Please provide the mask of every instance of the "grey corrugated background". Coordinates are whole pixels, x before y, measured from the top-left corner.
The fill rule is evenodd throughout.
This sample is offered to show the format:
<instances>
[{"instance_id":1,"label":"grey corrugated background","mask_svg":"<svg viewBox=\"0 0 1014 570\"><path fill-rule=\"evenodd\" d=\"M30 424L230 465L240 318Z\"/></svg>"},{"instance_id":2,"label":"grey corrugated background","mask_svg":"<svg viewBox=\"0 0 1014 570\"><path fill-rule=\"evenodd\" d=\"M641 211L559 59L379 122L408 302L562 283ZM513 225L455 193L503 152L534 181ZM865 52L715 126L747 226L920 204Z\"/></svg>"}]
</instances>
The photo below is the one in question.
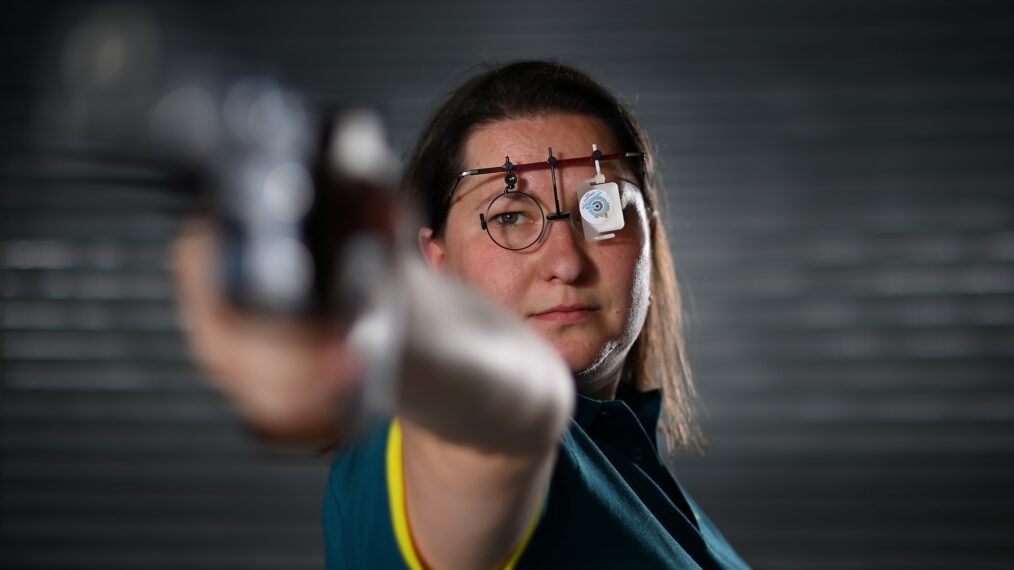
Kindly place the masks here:
<instances>
[{"instance_id":1,"label":"grey corrugated background","mask_svg":"<svg viewBox=\"0 0 1014 570\"><path fill-rule=\"evenodd\" d=\"M681 457L679 477L747 559L760 568L1006 568L1014 565L1014 133L1014 12L1006 2L965 1L587 2L375 2L356 4L260 1L201 4L165 2L148 5L179 17L173 33L242 62L268 64L316 98L374 101L383 109L402 151L440 98L481 60L552 56L579 65L615 89L635 108L661 152L676 257L691 301L692 357L707 410L710 445L703 456ZM4 150L0 200L0 565L12 568L311 568L321 566L318 505L327 460L252 442L192 367L178 329L164 253L183 206L150 171L71 160L32 162L24 151L23 128L41 48L60 6L8 3L4 14L0 114Z\"/></svg>"}]
</instances>

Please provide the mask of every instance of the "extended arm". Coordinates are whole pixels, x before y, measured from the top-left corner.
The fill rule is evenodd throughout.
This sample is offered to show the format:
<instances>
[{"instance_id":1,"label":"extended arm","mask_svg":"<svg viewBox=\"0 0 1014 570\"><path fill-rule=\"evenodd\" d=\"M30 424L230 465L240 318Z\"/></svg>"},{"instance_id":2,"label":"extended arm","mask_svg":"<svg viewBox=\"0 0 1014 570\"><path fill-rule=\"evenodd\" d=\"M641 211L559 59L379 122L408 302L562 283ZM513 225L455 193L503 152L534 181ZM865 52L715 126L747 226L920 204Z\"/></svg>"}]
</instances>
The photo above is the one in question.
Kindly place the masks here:
<instances>
[{"instance_id":1,"label":"extended arm","mask_svg":"<svg viewBox=\"0 0 1014 570\"><path fill-rule=\"evenodd\" d=\"M396 412L401 424L404 491L412 537L421 557L434 569L491 568L506 558L522 539L546 489L560 435L566 427L575 394L569 370L554 350L515 316L465 286L428 270L418 259L407 259L402 266L405 324ZM185 323L196 357L250 422L266 435L315 443L338 436L343 412L355 395L355 378L359 376L359 358L349 347L343 331L306 323L284 322L236 311L222 299L214 277L214 227L204 220L190 223L174 246L174 270Z\"/></svg>"},{"instance_id":2,"label":"extended arm","mask_svg":"<svg viewBox=\"0 0 1014 570\"><path fill-rule=\"evenodd\" d=\"M559 438L566 427L575 395L570 372L555 350L517 317L500 308L497 303L450 279L434 273L413 260L405 268L407 288L411 289L406 332L405 357L397 412L402 421L406 500L413 538L423 558L435 568L490 568L506 559L525 534L547 487Z\"/></svg>"}]
</instances>

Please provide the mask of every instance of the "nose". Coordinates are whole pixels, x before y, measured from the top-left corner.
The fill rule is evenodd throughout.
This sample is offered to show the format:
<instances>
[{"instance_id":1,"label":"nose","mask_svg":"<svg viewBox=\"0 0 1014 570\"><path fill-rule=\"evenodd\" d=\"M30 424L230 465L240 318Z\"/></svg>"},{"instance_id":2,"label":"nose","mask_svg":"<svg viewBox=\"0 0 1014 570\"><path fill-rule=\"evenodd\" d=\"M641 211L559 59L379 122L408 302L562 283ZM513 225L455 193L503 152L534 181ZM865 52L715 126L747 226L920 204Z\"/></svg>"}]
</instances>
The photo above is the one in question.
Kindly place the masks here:
<instances>
[{"instance_id":1,"label":"nose","mask_svg":"<svg viewBox=\"0 0 1014 570\"><path fill-rule=\"evenodd\" d=\"M592 267L591 260L586 251L584 241L572 217L550 221L546 231L544 241L539 249L540 260L539 265L540 276L547 281L557 281L570 284L577 282L588 276Z\"/></svg>"}]
</instances>

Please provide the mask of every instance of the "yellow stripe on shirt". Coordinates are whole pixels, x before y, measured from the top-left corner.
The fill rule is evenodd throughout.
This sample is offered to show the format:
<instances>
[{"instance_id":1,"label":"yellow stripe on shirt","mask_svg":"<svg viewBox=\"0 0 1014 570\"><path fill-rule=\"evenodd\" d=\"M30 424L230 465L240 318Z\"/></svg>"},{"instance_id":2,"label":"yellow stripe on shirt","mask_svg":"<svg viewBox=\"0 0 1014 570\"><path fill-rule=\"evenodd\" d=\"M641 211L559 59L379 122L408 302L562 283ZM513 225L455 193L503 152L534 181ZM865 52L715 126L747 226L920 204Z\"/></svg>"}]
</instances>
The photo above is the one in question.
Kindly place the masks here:
<instances>
[{"instance_id":1,"label":"yellow stripe on shirt","mask_svg":"<svg viewBox=\"0 0 1014 570\"><path fill-rule=\"evenodd\" d=\"M407 566L412 570L427 570L416 550L412 537L407 514L403 470L403 459L401 429L398 420L394 419L391 423L388 435L386 454L386 476L393 529L398 547ZM495 568L501 570L513 570L535 532L542 509L541 503L534 513L527 530L518 545L506 560Z\"/></svg>"},{"instance_id":2,"label":"yellow stripe on shirt","mask_svg":"<svg viewBox=\"0 0 1014 570\"><path fill-rule=\"evenodd\" d=\"M399 420L393 419L389 429L386 453L386 470L389 501L395 537L400 551L405 562L411 570L426 570L416 552L409 528L404 488L402 453L402 441Z\"/></svg>"},{"instance_id":3,"label":"yellow stripe on shirt","mask_svg":"<svg viewBox=\"0 0 1014 570\"><path fill-rule=\"evenodd\" d=\"M540 499L540 503L533 513L532 518L526 531L520 542L505 562L497 566L497 570L513 570L535 532L542 512L542 499Z\"/></svg>"}]
</instances>

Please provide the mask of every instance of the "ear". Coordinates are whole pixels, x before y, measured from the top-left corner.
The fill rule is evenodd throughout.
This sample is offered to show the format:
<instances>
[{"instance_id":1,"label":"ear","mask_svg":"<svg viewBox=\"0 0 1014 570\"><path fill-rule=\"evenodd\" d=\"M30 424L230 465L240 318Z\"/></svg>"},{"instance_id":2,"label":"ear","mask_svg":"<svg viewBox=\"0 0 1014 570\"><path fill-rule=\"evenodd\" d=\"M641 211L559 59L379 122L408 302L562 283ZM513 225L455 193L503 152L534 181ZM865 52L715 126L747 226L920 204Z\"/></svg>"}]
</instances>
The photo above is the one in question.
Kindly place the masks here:
<instances>
[{"instance_id":1,"label":"ear","mask_svg":"<svg viewBox=\"0 0 1014 570\"><path fill-rule=\"evenodd\" d=\"M431 228L423 227L418 231L418 240L420 251L428 266L432 269L439 270L443 269L447 261L445 245L443 238L437 236Z\"/></svg>"}]
</instances>

